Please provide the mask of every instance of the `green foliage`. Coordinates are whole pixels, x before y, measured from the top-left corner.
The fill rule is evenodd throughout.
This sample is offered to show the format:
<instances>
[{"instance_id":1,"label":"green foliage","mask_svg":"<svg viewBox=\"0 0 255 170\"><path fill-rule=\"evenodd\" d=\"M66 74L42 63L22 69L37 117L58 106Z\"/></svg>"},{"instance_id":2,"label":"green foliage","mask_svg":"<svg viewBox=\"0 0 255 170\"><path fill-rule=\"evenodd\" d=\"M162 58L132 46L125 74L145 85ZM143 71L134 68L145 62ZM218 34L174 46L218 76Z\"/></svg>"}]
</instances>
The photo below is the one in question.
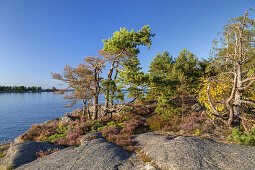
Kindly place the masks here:
<instances>
[{"instance_id":1,"label":"green foliage","mask_svg":"<svg viewBox=\"0 0 255 170\"><path fill-rule=\"evenodd\" d=\"M123 65L126 71L120 72L120 74L117 82L119 83L119 88L128 88L126 89L129 93L128 97L136 97L143 94L141 92L146 88L145 86L145 82L146 82L148 78L141 70L140 64L138 59L136 57L131 60L126 61Z\"/></svg>"},{"instance_id":2,"label":"green foliage","mask_svg":"<svg viewBox=\"0 0 255 170\"><path fill-rule=\"evenodd\" d=\"M96 130L100 131L106 128L115 127L116 128L120 128L120 129L125 127L124 123L123 122L127 119L123 118L121 119L120 119L117 121L113 120L107 123L107 125L97 128L99 129Z\"/></svg>"},{"instance_id":3,"label":"green foliage","mask_svg":"<svg viewBox=\"0 0 255 170\"><path fill-rule=\"evenodd\" d=\"M66 137L67 133L68 127L65 126L65 127L61 124L59 124L58 129L57 127L56 133L55 133L48 137L43 138L42 141L47 141L51 143L54 143L58 141L59 139L64 138Z\"/></svg>"},{"instance_id":4,"label":"green foliage","mask_svg":"<svg viewBox=\"0 0 255 170\"><path fill-rule=\"evenodd\" d=\"M186 95L194 95L198 89L200 85L201 81L201 77L213 74L213 69L209 67L210 63L206 60L198 61L197 57L189 51L187 49L183 49L177 58L172 58L168 52L159 53L153 60L150 65L150 68L147 80L149 95L146 96L147 99L157 99L158 103L158 107L156 108L156 112L164 115L169 116L180 113L180 109L172 100L177 97L183 97Z\"/></svg>"},{"instance_id":5,"label":"green foliage","mask_svg":"<svg viewBox=\"0 0 255 170\"><path fill-rule=\"evenodd\" d=\"M137 96L137 94L140 90L138 87L140 82L142 81L143 74L138 66L139 62L137 55L140 51L138 46L146 46L150 48L152 40L150 39L155 35L151 33L151 29L148 25L143 27L139 31L135 32L133 29L129 31L125 28L120 28L120 30L113 33L113 36L107 40L103 40L104 44L103 48L100 52L106 59L110 61L111 67L108 73L108 79L103 82L106 100L106 105L108 106L109 99L111 99L111 103L113 103L113 99L124 101L124 95L121 91L122 88L132 87L129 86L130 82L136 81L133 87L128 89L131 97Z\"/></svg>"},{"instance_id":6,"label":"green foliage","mask_svg":"<svg viewBox=\"0 0 255 170\"><path fill-rule=\"evenodd\" d=\"M2 158L6 156L6 154L4 153L0 153L0 158Z\"/></svg>"},{"instance_id":7,"label":"green foliage","mask_svg":"<svg viewBox=\"0 0 255 170\"><path fill-rule=\"evenodd\" d=\"M102 122L98 121L92 121L91 124L91 131L90 129L89 133L94 132L100 131L101 128L105 126L104 125Z\"/></svg>"},{"instance_id":8,"label":"green foliage","mask_svg":"<svg viewBox=\"0 0 255 170\"><path fill-rule=\"evenodd\" d=\"M148 25L143 27L140 30L136 32L132 29L133 30L129 31L125 28L120 28L120 30L113 33L113 36L107 40L103 40L104 44L103 51L113 54L117 54L122 52L122 50L130 54L136 55L137 54L140 52L138 48L139 45L142 45L150 47L152 42L151 37L153 37L155 35L151 33L151 29Z\"/></svg>"},{"instance_id":9,"label":"green foliage","mask_svg":"<svg viewBox=\"0 0 255 170\"><path fill-rule=\"evenodd\" d=\"M251 145L255 146L255 128L251 129L249 133L245 133L238 130L240 129L233 128L235 129L232 129L232 133L228 138L228 140L233 141L235 141L239 143L239 144L246 145Z\"/></svg>"},{"instance_id":10,"label":"green foliage","mask_svg":"<svg viewBox=\"0 0 255 170\"><path fill-rule=\"evenodd\" d=\"M166 78L168 73L171 69L172 67L172 63L173 65L174 61L172 57L168 52L164 51L162 55L160 53L156 55L152 62L150 64L150 68L149 72L150 72L152 76L157 76Z\"/></svg>"}]
</instances>

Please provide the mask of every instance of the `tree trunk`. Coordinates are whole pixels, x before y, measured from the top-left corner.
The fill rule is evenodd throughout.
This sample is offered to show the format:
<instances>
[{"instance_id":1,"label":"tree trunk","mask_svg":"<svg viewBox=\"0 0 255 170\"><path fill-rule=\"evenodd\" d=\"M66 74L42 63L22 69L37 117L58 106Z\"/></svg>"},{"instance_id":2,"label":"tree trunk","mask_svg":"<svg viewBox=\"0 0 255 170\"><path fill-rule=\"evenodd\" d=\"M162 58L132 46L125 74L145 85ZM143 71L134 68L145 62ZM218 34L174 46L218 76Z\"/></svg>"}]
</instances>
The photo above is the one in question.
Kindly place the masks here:
<instances>
[{"instance_id":1,"label":"tree trunk","mask_svg":"<svg viewBox=\"0 0 255 170\"><path fill-rule=\"evenodd\" d=\"M235 119L239 118L239 117L241 113L242 96L242 92L238 89L242 88L242 72L243 54L243 42L242 37L243 39L243 33L245 24L246 14L247 16L247 11L246 11L244 16L242 26L239 34L239 48L238 46L239 51L238 58L236 74L237 76L237 83L234 102L233 104L234 118Z\"/></svg>"},{"instance_id":2,"label":"tree trunk","mask_svg":"<svg viewBox=\"0 0 255 170\"><path fill-rule=\"evenodd\" d=\"M93 118L91 119L96 120L98 119L98 95L97 93L94 97L94 109Z\"/></svg>"},{"instance_id":3,"label":"tree trunk","mask_svg":"<svg viewBox=\"0 0 255 170\"><path fill-rule=\"evenodd\" d=\"M108 108L109 106L109 94L110 96L109 86L107 90L106 89L105 98L105 108ZM108 81L112 80L112 76L114 67L114 63L116 62L113 62L110 69L108 73Z\"/></svg>"},{"instance_id":4,"label":"tree trunk","mask_svg":"<svg viewBox=\"0 0 255 170\"><path fill-rule=\"evenodd\" d=\"M111 106L113 106L113 102L114 98L115 90L112 90L112 94L110 95L112 95L111 102ZM113 82L114 81L117 79L118 74L118 70L116 70L114 78Z\"/></svg>"},{"instance_id":5,"label":"tree trunk","mask_svg":"<svg viewBox=\"0 0 255 170\"><path fill-rule=\"evenodd\" d=\"M87 109L86 105L86 101L84 100L82 100L83 104L83 116L85 116Z\"/></svg>"},{"instance_id":6,"label":"tree trunk","mask_svg":"<svg viewBox=\"0 0 255 170\"><path fill-rule=\"evenodd\" d=\"M237 119L240 114L241 114L242 94L238 89L242 87L242 82L241 73L242 69L241 71L241 67L242 66L238 65L236 73L237 73L237 77L236 90L234 99L233 108L234 115L234 119Z\"/></svg>"}]
</instances>

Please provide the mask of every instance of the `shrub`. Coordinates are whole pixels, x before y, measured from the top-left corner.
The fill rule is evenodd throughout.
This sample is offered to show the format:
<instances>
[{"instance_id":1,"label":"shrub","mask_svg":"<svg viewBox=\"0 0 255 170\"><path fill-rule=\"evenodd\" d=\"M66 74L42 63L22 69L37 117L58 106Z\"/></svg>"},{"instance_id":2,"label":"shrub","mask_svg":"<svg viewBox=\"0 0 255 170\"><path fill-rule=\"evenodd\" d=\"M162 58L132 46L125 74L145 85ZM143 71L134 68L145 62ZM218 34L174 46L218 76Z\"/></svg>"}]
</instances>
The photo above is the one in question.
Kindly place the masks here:
<instances>
[{"instance_id":1,"label":"shrub","mask_svg":"<svg viewBox=\"0 0 255 170\"><path fill-rule=\"evenodd\" d=\"M2 158L6 156L6 154L4 153L0 153L0 158Z\"/></svg>"},{"instance_id":2,"label":"shrub","mask_svg":"<svg viewBox=\"0 0 255 170\"><path fill-rule=\"evenodd\" d=\"M56 148L52 149L49 149L45 151L46 150L41 150L38 152L36 152L36 154L37 158L41 158L42 157L50 154L58 151L62 149Z\"/></svg>"},{"instance_id":3,"label":"shrub","mask_svg":"<svg viewBox=\"0 0 255 170\"><path fill-rule=\"evenodd\" d=\"M107 125L101 128L101 132L103 136L104 137L110 142L114 143L119 146L120 146L129 150L133 150L132 146L133 146L135 142L136 141L132 139L132 135L136 133L139 129L143 123L143 122L139 120L133 119L125 120L128 118L122 118L124 119L120 119L117 121L112 121L107 123Z\"/></svg>"},{"instance_id":4,"label":"shrub","mask_svg":"<svg viewBox=\"0 0 255 170\"><path fill-rule=\"evenodd\" d=\"M51 143L55 143L61 138L65 138L66 136L66 135L68 128L65 123L64 125L60 122L58 126L55 131L55 133L49 136L43 138L42 141L46 141Z\"/></svg>"},{"instance_id":5,"label":"shrub","mask_svg":"<svg viewBox=\"0 0 255 170\"><path fill-rule=\"evenodd\" d=\"M235 141L239 143L239 144L246 145L251 145L255 146L255 128L251 129L252 130L248 133L246 133L239 131L239 129L234 128L233 130L232 128L232 133L228 138L228 140L233 141Z\"/></svg>"},{"instance_id":6,"label":"shrub","mask_svg":"<svg viewBox=\"0 0 255 170\"><path fill-rule=\"evenodd\" d=\"M141 120L131 119L125 122L125 126L121 131L121 133L126 133L131 135L136 133L139 128L143 123Z\"/></svg>"},{"instance_id":7,"label":"shrub","mask_svg":"<svg viewBox=\"0 0 255 170\"><path fill-rule=\"evenodd\" d=\"M100 131L106 128L112 127L119 128L123 128L124 126L125 125L121 122L124 122L120 120L116 121L114 120L109 122L104 126L100 127L96 130Z\"/></svg>"},{"instance_id":8,"label":"shrub","mask_svg":"<svg viewBox=\"0 0 255 170\"><path fill-rule=\"evenodd\" d=\"M108 137L109 134L116 135L119 133L119 129L115 127L108 127L103 129L102 128L101 132L103 136L104 137Z\"/></svg>"},{"instance_id":9,"label":"shrub","mask_svg":"<svg viewBox=\"0 0 255 170\"><path fill-rule=\"evenodd\" d=\"M136 141L132 139L132 136L123 134L120 134L119 136L118 134L115 142L116 145L121 146L132 146L135 142Z\"/></svg>"},{"instance_id":10,"label":"shrub","mask_svg":"<svg viewBox=\"0 0 255 170\"><path fill-rule=\"evenodd\" d=\"M206 120L204 115L201 115L201 114L197 112L193 112L189 115L187 115L183 117L180 125L178 126L185 132L186 132L200 134L200 130L199 129L203 128L202 127L203 122ZM199 133L197 132L199 131Z\"/></svg>"},{"instance_id":11,"label":"shrub","mask_svg":"<svg viewBox=\"0 0 255 170\"><path fill-rule=\"evenodd\" d=\"M99 129L105 125L101 122L99 121L91 121L91 130L88 132L94 132L101 131Z\"/></svg>"},{"instance_id":12,"label":"shrub","mask_svg":"<svg viewBox=\"0 0 255 170\"><path fill-rule=\"evenodd\" d=\"M202 131L203 124L206 119L205 116L200 113L196 112L191 112L193 113L186 115L181 116L183 117L177 116L167 117L163 115L154 115L146 119L146 121L148 125L151 130L155 130L170 131L177 132L181 130L183 130L184 133L200 134L203 130Z\"/></svg>"},{"instance_id":13,"label":"shrub","mask_svg":"<svg viewBox=\"0 0 255 170\"><path fill-rule=\"evenodd\" d=\"M145 163L150 162L151 162L150 156L149 158L144 152L139 152L138 155L140 157L141 161Z\"/></svg>"},{"instance_id":14,"label":"shrub","mask_svg":"<svg viewBox=\"0 0 255 170\"><path fill-rule=\"evenodd\" d=\"M30 129L27 130L24 134L20 135L20 139L24 141L40 141L45 137L49 136L55 133L56 133L56 131L58 124L49 125L41 124L43 125L37 124L33 124L35 125L31 125Z\"/></svg>"},{"instance_id":15,"label":"shrub","mask_svg":"<svg viewBox=\"0 0 255 170\"><path fill-rule=\"evenodd\" d=\"M154 115L146 119L146 122L151 130L162 130L162 129L166 127L164 126L170 127L171 125L171 119L169 118L164 117L161 115Z\"/></svg>"}]
</instances>

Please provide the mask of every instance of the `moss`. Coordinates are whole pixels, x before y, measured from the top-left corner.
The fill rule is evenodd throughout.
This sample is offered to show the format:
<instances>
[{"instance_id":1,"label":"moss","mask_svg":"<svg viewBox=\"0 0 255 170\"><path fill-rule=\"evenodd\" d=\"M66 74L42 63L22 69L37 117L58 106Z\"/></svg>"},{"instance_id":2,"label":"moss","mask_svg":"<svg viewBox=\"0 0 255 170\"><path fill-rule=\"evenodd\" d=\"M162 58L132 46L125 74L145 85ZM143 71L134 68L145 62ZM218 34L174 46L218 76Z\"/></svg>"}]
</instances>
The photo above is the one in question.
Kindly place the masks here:
<instances>
[{"instance_id":1,"label":"moss","mask_svg":"<svg viewBox=\"0 0 255 170\"><path fill-rule=\"evenodd\" d=\"M0 153L0 158L6 157L4 156L7 154L3 153Z\"/></svg>"},{"instance_id":2,"label":"moss","mask_svg":"<svg viewBox=\"0 0 255 170\"><path fill-rule=\"evenodd\" d=\"M5 158L6 153L5 153L9 147L10 147L11 143L8 143L0 145L0 161L4 156Z\"/></svg>"}]
</instances>

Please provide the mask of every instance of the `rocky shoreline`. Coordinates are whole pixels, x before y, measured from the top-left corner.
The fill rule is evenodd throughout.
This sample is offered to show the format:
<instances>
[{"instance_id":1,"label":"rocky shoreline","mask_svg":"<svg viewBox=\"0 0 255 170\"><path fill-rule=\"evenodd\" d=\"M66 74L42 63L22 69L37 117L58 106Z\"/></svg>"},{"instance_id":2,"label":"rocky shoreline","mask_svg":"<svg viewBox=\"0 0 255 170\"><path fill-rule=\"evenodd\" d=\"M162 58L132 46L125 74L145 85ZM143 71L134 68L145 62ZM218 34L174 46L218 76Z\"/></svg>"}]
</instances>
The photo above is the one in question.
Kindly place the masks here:
<instances>
[{"instance_id":1,"label":"rocky shoreline","mask_svg":"<svg viewBox=\"0 0 255 170\"><path fill-rule=\"evenodd\" d=\"M254 169L255 165L255 147L251 146L243 146L235 144L225 143L211 139L192 136L183 136L186 134L168 133L164 133L156 131L149 131L147 130L132 136L134 143L133 149L129 150L124 147L117 146L115 143L108 142L101 132L93 132L82 136L79 140L80 145L68 147L55 144L51 144L47 142L31 141L25 142L18 136L11 145L8 150L4 151L5 156L0 159L0 170L14 169L39 170L74 169L72 170L81 169L126 169L135 170L139 169L143 170L168 169L248 169ZM71 123L75 121L75 116L82 111L78 109L62 117L47 121L41 125L52 125L59 122L64 123ZM43 151L50 153L42 153L42 157L38 157L38 153Z\"/></svg>"},{"instance_id":2,"label":"rocky shoreline","mask_svg":"<svg viewBox=\"0 0 255 170\"><path fill-rule=\"evenodd\" d=\"M81 140L81 146L64 148L60 146L51 145L45 142L37 142L15 143L9 149L6 156L1 162L2 165L5 164L21 170L42 169L40 170L71 169L141 169L145 170L160 169L247 169L254 169L255 153L255 147L223 143L208 139L204 139L193 137L189 137L181 136L177 137L169 136L165 136L156 132L149 132L141 134L135 136L137 143L136 145L138 149L134 152L130 152L109 142L102 138L100 132L96 132L84 136ZM36 159L35 153L42 149L48 149L54 147L60 147L62 150L43 157L38 159Z\"/></svg>"}]
</instances>

